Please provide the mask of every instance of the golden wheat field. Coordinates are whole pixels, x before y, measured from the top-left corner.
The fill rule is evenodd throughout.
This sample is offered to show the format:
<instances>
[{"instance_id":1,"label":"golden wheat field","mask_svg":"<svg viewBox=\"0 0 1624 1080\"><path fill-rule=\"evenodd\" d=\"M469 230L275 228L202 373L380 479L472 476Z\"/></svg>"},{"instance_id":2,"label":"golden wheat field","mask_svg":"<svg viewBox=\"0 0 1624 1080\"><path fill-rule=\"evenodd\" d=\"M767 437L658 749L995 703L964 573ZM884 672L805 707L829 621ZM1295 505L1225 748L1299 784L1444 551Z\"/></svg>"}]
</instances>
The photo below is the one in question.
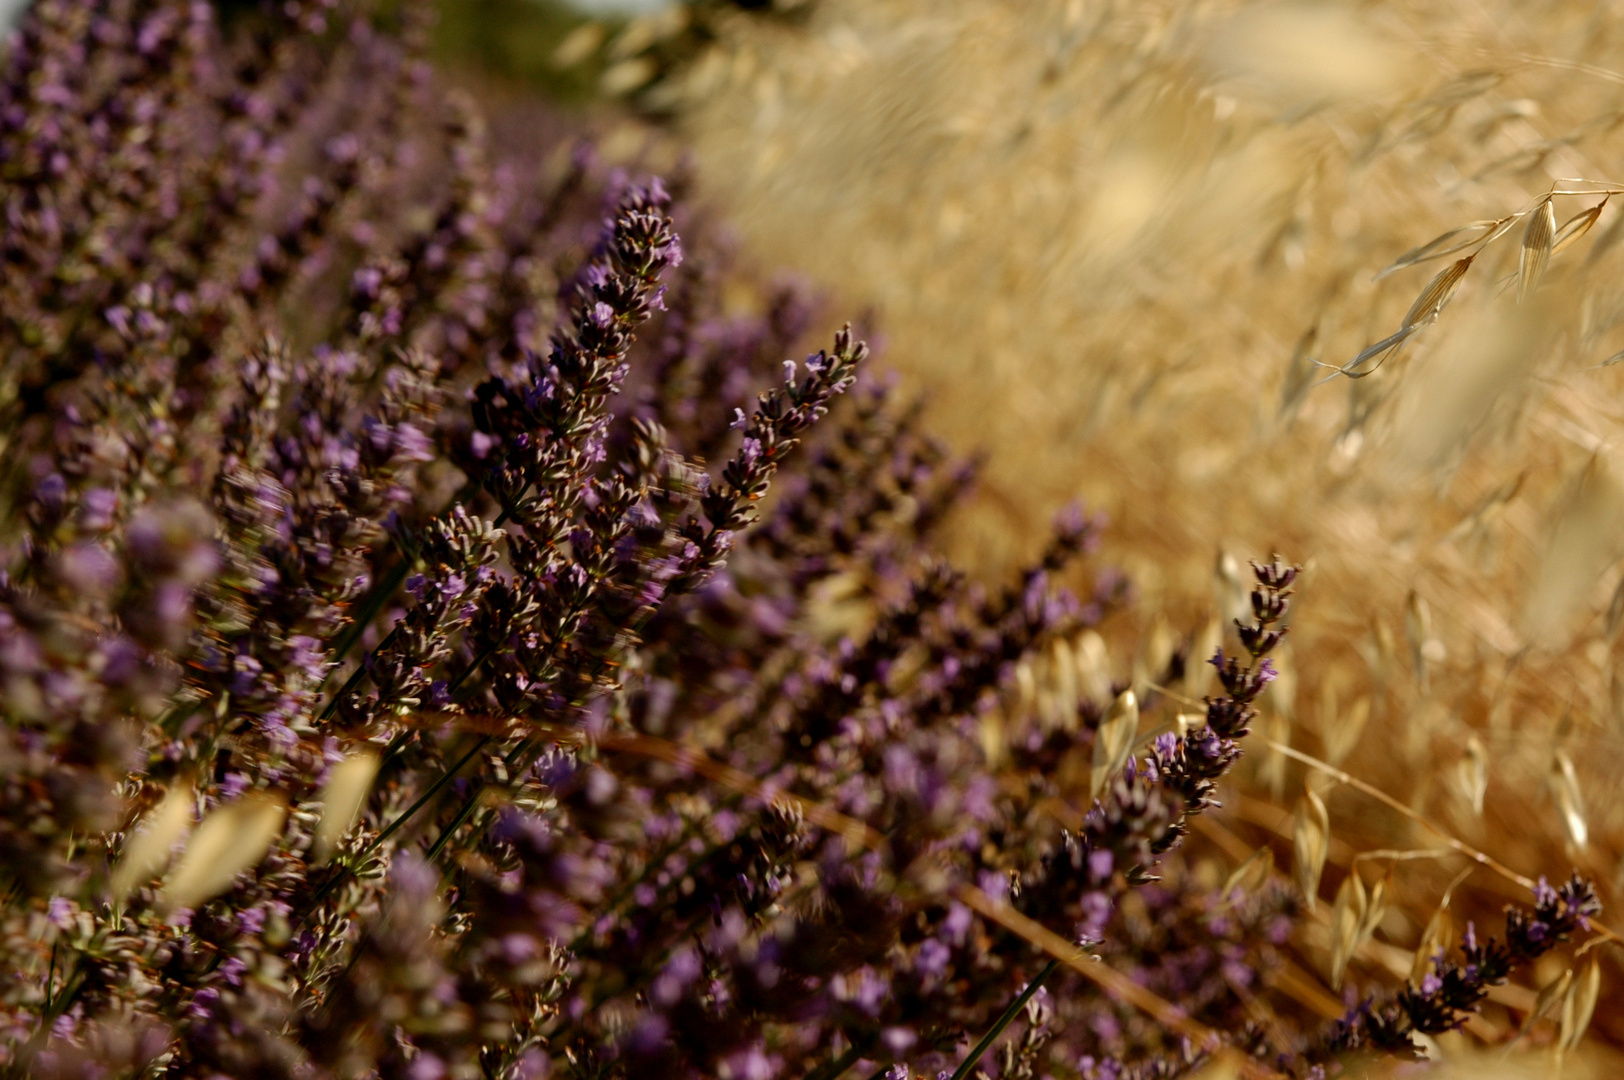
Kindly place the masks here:
<instances>
[{"instance_id":1,"label":"golden wheat field","mask_svg":"<svg viewBox=\"0 0 1624 1080\"><path fill-rule=\"evenodd\" d=\"M1402 980L1418 947L1574 865L1596 877L1608 906L1603 922L1623 930L1624 557L1624 244L1624 13L1607 5L1479 0L1342 4L1091 0L822 0L793 22L723 17L715 43L642 95L670 114L705 200L730 217L753 264L805 272L840 310L872 312L890 363L927 397L935 427L959 447L989 455L977 497L953 528L954 556L988 576L1008 571L1040 545L1048 516L1071 497L1111 515L1103 556L1128 570L1141 601L1132 617L1023 667L1006 709L1040 710L1083 684L1144 675L1182 643L1211 644L1238 601L1243 560L1277 551L1307 566L1291 650L1244 779L1195 846L1212 878L1275 866L1318 891L1320 918L1276 989L1311 1011L1339 1014L1338 966L1367 983ZM1567 1044L1567 1075L1618 1075L1607 1049L1624 1041L1624 967L1605 927L1593 946L1493 995L1482 1018L1439 1051L1464 1075L1545 1075ZM1356 911L1379 915L1365 941L1345 932ZM658 38L659 17L622 33Z\"/></svg>"}]
</instances>

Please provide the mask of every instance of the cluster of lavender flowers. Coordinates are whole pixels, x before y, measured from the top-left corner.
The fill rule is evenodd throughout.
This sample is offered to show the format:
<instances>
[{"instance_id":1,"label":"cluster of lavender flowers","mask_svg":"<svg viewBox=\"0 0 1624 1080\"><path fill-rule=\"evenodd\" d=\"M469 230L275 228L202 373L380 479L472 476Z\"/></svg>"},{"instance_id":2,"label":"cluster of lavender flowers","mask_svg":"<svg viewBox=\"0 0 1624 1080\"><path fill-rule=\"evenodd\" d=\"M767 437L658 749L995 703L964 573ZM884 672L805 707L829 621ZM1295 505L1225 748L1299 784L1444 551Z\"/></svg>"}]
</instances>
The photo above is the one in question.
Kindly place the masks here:
<instances>
[{"instance_id":1,"label":"cluster of lavender flowers","mask_svg":"<svg viewBox=\"0 0 1624 1080\"><path fill-rule=\"evenodd\" d=\"M770 292L755 316L722 313L727 265L720 246L677 240L678 209L660 182L633 183L578 149L542 184L537 161L495 148L477 109L437 89L411 10L395 28L336 0L284 2L223 32L210 5L169 0L39 0L8 47L0 90L0 364L0 703L0 1068L38 1077L724 1077L1177 1075L1217 1048L1153 1024L1060 963L1094 953L1207 1029L1228 1032L1265 1067L1304 1075L1355 1051L1408 1052L1411 1033L1447 1029L1495 983L1583 924L1595 901L1580 881L1511 914L1505 944L1468 942L1463 959L1321 1034L1283 1043L1246 1020L1297 907L1280 892L1234 902L1157 875L1236 758L1269 681L1296 570L1261 565L1238 655L1213 657L1222 689L1195 728L1110 752L1139 706L1123 687L1058 727L998 713L1021 659L1128 603L1122 578L1105 568L1077 594L1099 520L1063 515L1040 558L1008 588L987 588L930 555L932 536L970 476L884 383L861 373L868 350L847 329L799 364L782 358L807 333L811 308L793 287ZM983 736L997 722L1008 749L994 763ZM1076 951L1046 956L1034 925Z\"/></svg>"}]
</instances>

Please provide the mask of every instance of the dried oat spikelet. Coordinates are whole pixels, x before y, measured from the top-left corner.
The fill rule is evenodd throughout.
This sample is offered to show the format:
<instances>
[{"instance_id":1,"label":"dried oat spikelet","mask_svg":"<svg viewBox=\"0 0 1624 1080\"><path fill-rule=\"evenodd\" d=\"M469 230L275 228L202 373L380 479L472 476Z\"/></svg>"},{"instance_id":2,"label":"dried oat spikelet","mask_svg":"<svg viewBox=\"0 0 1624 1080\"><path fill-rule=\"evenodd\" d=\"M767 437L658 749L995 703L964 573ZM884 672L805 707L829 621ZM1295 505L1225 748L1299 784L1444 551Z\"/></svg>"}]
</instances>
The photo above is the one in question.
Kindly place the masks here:
<instances>
[{"instance_id":1,"label":"dried oat spikelet","mask_svg":"<svg viewBox=\"0 0 1624 1080\"><path fill-rule=\"evenodd\" d=\"M282 829L287 811L286 799L279 795L260 792L247 795L231 803L219 806L199 823L179 861L164 881L161 898L167 909L193 908L228 889L238 874L255 866L261 861Z\"/></svg>"},{"instance_id":2,"label":"dried oat spikelet","mask_svg":"<svg viewBox=\"0 0 1624 1080\"><path fill-rule=\"evenodd\" d=\"M1056 638L1050 650L1053 688L1059 714L1059 724L1063 729L1074 730L1077 725L1079 704L1082 697L1075 657L1070 644L1062 638Z\"/></svg>"},{"instance_id":3,"label":"dried oat spikelet","mask_svg":"<svg viewBox=\"0 0 1624 1080\"><path fill-rule=\"evenodd\" d=\"M1268 791L1272 799L1278 802L1283 798L1287 777L1288 760L1286 754L1270 746L1259 758L1257 769L1258 780ZM1264 712L1258 722L1259 732L1268 740L1283 746L1289 746L1291 742L1292 725L1284 709L1275 708ZM1279 706L1282 702L1276 701L1274 705Z\"/></svg>"},{"instance_id":4,"label":"dried oat spikelet","mask_svg":"<svg viewBox=\"0 0 1624 1080\"><path fill-rule=\"evenodd\" d=\"M1392 891L1395 873L1395 867L1390 864L1385 875L1370 889L1364 917L1359 933L1359 944L1370 940L1385 916L1389 903L1389 897Z\"/></svg>"},{"instance_id":5,"label":"dried oat spikelet","mask_svg":"<svg viewBox=\"0 0 1624 1080\"><path fill-rule=\"evenodd\" d=\"M380 759L376 748L368 746L359 749L331 767L322 791L322 814L316 826L313 847L313 861L317 866L329 860L357 819L370 793L380 765Z\"/></svg>"},{"instance_id":6,"label":"dried oat spikelet","mask_svg":"<svg viewBox=\"0 0 1624 1080\"><path fill-rule=\"evenodd\" d=\"M1562 224L1556 231L1553 237L1551 252L1553 257L1582 238L1593 226L1607 204L1610 195L1603 198L1601 202L1578 213Z\"/></svg>"},{"instance_id":7,"label":"dried oat spikelet","mask_svg":"<svg viewBox=\"0 0 1624 1080\"><path fill-rule=\"evenodd\" d=\"M1457 253L1489 239L1506 223L1502 220L1483 220L1473 222L1449 231L1423 245L1409 251L1376 275L1377 281L1397 271L1419 263Z\"/></svg>"},{"instance_id":8,"label":"dried oat spikelet","mask_svg":"<svg viewBox=\"0 0 1624 1080\"><path fill-rule=\"evenodd\" d=\"M1274 854L1271 848L1265 846L1259 848L1250 855L1229 875L1220 892L1226 903L1237 889L1245 893L1252 893L1261 888L1274 871Z\"/></svg>"},{"instance_id":9,"label":"dried oat spikelet","mask_svg":"<svg viewBox=\"0 0 1624 1080\"><path fill-rule=\"evenodd\" d=\"M1487 753L1482 743L1475 734L1467 739L1465 757L1457 764L1457 780L1462 794L1477 816L1482 816L1487 783Z\"/></svg>"},{"instance_id":10,"label":"dried oat spikelet","mask_svg":"<svg viewBox=\"0 0 1624 1080\"><path fill-rule=\"evenodd\" d=\"M1554 207L1548 195L1532 213L1524 234L1520 252L1517 278L1519 302L1523 300L1533 291L1542 276L1551 255L1555 230Z\"/></svg>"},{"instance_id":11,"label":"dried oat spikelet","mask_svg":"<svg viewBox=\"0 0 1624 1080\"><path fill-rule=\"evenodd\" d=\"M1111 684L1109 655L1103 638L1096 631L1088 630L1077 637L1073 644L1072 652L1080 693L1093 701L1103 701L1110 693Z\"/></svg>"},{"instance_id":12,"label":"dried oat spikelet","mask_svg":"<svg viewBox=\"0 0 1624 1080\"><path fill-rule=\"evenodd\" d=\"M1572 759L1565 750L1558 749L1554 754L1551 778L1551 783L1568 840L1575 850L1582 851L1588 845L1588 825L1584 810L1583 800Z\"/></svg>"},{"instance_id":13,"label":"dried oat spikelet","mask_svg":"<svg viewBox=\"0 0 1624 1080\"><path fill-rule=\"evenodd\" d=\"M1401 327L1401 331L1414 331L1435 321L1450 301L1473 262L1475 254L1461 259L1446 268L1434 277L1417 297L1405 317Z\"/></svg>"},{"instance_id":14,"label":"dried oat spikelet","mask_svg":"<svg viewBox=\"0 0 1624 1080\"><path fill-rule=\"evenodd\" d=\"M120 860L111 877L110 887L115 902L122 902L132 890L158 874L169 862L176 844L182 840L192 827L194 796L190 782L177 782L145 817L127 842Z\"/></svg>"},{"instance_id":15,"label":"dried oat spikelet","mask_svg":"<svg viewBox=\"0 0 1624 1080\"><path fill-rule=\"evenodd\" d=\"M1036 675L1030 657L1021 659L1015 669L1016 709L1021 717L1030 717L1035 709L1038 697Z\"/></svg>"},{"instance_id":16,"label":"dried oat spikelet","mask_svg":"<svg viewBox=\"0 0 1624 1080\"><path fill-rule=\"evenodd\" d=\"M1336 894L1331 916L1331 982L1333 989L1340 991L1348 962L1359 945L1367 914L1368 899L1365 888L1357 870L1353 868L1344 879Z\"/></svg>"},{"instance_id":17,"label":"dried oat spikelet","mask_svg":"<svg viewBox=\"0 0 1624 1080\"><path fill-rule=\"evenodd\" d=\"M1090 776L1090 799L1098 798L1105 789L1110 779L1122 769L1128 757L1138 725L1139 713L1137 699L1131 689L1119 694L1107 711L1096 732Z\"/></svg>"},{"instance_id":18,"label":"dried oat spikelet","mask_svg":"<svg viewBox=\"0 0 1624 1080\"><path fill-rule=\"evenodd\" d=\"M1142 697L1149 692L1150 685L1159 681L1167 669L1176 647L1166 617L1158 613L1153 621L1150 631L1141 639L1141 646L1135 658L1133 676L1133 686L1136 694Z\"/></svg>"},{"instance_id":19,"label":"dried oat spikelet","mask_svg":"<svg viewBox=\"0 0 1624 1080\"><path fill-rule=\"evenodd\" d=\"M1372 699L1367 695L1359 698L1340 716L1331 723L1325 737L1325 750L1327 759L1331 765L1339 765L1350 755L1357 745L1370 716Z\"/></svg>"},{"instance_id":20,"label":"dried oat spikelet","mask_svg":"<svg viewBox=\"0 0 1624 1080\"><path fill-rule=\"evenodd\" d=\"M1240 561L1229 551L1220 551L1217 557L1214 573L1215 598L1222 622L1227 626L1238 620L1244 623L1251 617L1250 600L1250 588L1242 576Z\"/></svg>"},{"instance_id":21,"label":"dried oat spikelet","mask_svg":"<svg viewBox=\"0 0 1624 1080\"><path fill-rule=\"evenodd\" d=\"M983 712L977 722L977 733L978 741L989 769L998 769L1008 760L1008 726L1003 708L994 707Z\"/></svg>"},{"instance_id":22,"label":"dried oat spikelet","mask_svg":"<svg viewBox=\"0 0 1624 1080\"><path fill-rule=\"evenodd\" d=\"M1328 851L1330 835L1327 809L1321 797L1310 789L1298 802L1294 814L1293 839L1294 866L1297 881L1310 912L1316 909L1318 886Z\"/></svg>"},{"instance_id":23,"label":"dried oat spikelet","mask_svg":"<svg viewBox=\"0 0 1624 1080\"><path fill-rule=\"evenodd\" d=\"M1428 923L1415 952L1409 981L1413 985L1419 986L1436 959L1451 948L1454 938L1454 925L1449 910L1451 895L1447 891L1439 906Z\"/></svg>"},{"instance_id":24,"label":"dried oat spikelet","mask_svg":"<svg viewBox=\"0 0 1624 1080\"><path fill-rule=\"evenodd\" d=\"M1195 634L1187 654L1182 689L1185 696L1198 701L1204 697L1214 677L1214 670L1210 664L1200 662L1201 658L1213 656L1222 645L1222 626L1216 618L1210 618Z\"/></svg>"},{"instance_id":25,"label":"dried oat spikelet","mask_svg":"<svg viewBox=\"0 0 1624 1080\"><path fill-rule=\"evenodd\" d=\"M1441 660L1445 656L1443 644L1433 634L1430 605L1413 589L1407 598L1405 625L1411 651L1412 662L1418 683L1424 692L1430 681L1429 663Z\"/></svg>"},{"instance_id":26,"label":"dried oat spikelet","mask_svg":"<svg viewBox=\"0 0 1624 1080\"><path fill-rule=\"evenodd\" d=\"M1539 1021L1548 1017L1560 1007L1565 1006L1574 981L1574 973L1572 969L1565 969L1562 973L1539 990L1534 1006L1524 1020L1518 1032L1519 1038L1531 1030Z\"/></svg>"},{"instance_id":27,"label":"dried oat spikelet","mask_svg":"<svg viewBox=\"0 0 1624 1080\"><path fill-rule=\"evenodd\" d=\"M1576 1048L1589 1027L1599 996L1601 974L1598 960L1593 955L1579 975L1573 979L1564 1000L1560 1023L1561 1027L1558 1045L1564 1051Z\"/></svg>"}]
</instances>

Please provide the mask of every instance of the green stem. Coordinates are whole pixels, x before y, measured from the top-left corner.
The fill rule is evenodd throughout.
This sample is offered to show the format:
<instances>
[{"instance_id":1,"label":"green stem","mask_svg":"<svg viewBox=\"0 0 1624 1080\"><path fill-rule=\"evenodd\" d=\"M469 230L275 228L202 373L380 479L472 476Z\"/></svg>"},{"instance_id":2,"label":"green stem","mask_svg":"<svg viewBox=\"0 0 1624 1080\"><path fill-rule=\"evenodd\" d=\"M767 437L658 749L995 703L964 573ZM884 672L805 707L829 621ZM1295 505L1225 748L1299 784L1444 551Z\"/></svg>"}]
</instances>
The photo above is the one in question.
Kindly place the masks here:
<instances>
[{"instance_id":1,"label":"green stem","mask_svg":"<svg viewBox=\"0 0 1624 1080\"><path fill-rule=\"evenodd\" d=\"M384 604L406 578L411 566L411 559L404 557L403 551L403 559L376 583L363 602L356 616L332 644L334 665L340 664L382 608Z\"/></svg>"},{"instance_id":2,"label":"green stem","mask_svg":"<svg viewBox=\"0 0 1624 1080\"><path fill-rule=\"evenodd\" d=\"M415 560L415 555L401 547L402 561L374 586L362 604L358 614L335 641L333 646L335 670L381 610L383 606L405 580ZM324 708L318 719L324 721L329 719L341 700L356 687L364 676L365 664L359 664ZM479 481L470 481L453 498L451 506L462 504L483 486ZM492 527L500 527L512 516L513 508L505 504ZM382 648L394 639L396 631L392 629L377 648Z\"/></svg>"},{"instance_id":3,"label":"green stem","mask_svg":"<svg viewBox=\"0 0 1624 1080\"><path fill-rule=\"evenodd\" d=\"M49 1014L51 1007L51 1001L54 989L54 980L57 955L58 942L53 940L50 956L45 989L44 1010Z\"/></svg>"},{"instance_id":4,"label":"green stem","mask_svg":"<svg viewBox=\"0 0 1624 1080\"><path fill-rule=\"evenodd\" d=\"M450 783L465 765L477 755L495 737L487 735L480 737L468 751L450 768L440 775L432 785L410 806L386 826L357 856L357 860L363 859L377 848ZM352 872L348 864L338 868L330 879L319 889L309 902L312 908Z\"/></svg>"},{"instance_id":5,"label":"green stem","mask_svg":"<svg viewBox=\"0 0 1624 1080\"><path fill-rule=\"evenodd\" d=\"M443 829L426 853L425 858L431 861L439 854L451 837L472 815L477 808L478 801L487 786L481 781L469 795L453 821ZM526 739L519 742L504 758L504 764L510 766L530 746L530 740Z\"/></svg>"},{"instance_id":6,"label":"green stem","mask_svg":"<svg viewBox=\"0 0 1624 1080\"><path fill-rule=\"evenodd\" d=\"M950 1080L964 1080L997 1038L1003 1033L1059 964L1059 960L1051 959L1027 985L1021 993L1005 1010L991 1028L973 1048L952 1076Z\"/></svg>"}]
</instances>

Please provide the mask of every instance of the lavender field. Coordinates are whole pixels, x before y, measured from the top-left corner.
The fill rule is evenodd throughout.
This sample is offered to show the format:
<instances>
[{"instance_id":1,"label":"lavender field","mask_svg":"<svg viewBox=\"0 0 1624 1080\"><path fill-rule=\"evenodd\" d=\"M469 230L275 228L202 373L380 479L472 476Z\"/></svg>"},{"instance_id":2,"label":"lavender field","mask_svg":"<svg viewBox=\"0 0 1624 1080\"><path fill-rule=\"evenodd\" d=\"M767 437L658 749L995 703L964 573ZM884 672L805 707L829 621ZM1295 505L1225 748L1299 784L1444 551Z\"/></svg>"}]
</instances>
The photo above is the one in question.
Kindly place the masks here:
<instances>
[{"instance_id":1,"label":"lavender field","mask_svg":"<svg viewBox=\"0 0 1624 1080\"><path fill-rule=\"evenodd\" d=\"M1624 18L1566 0L1306 3L1265 0L825 0L616 4L505 0L32 0L0 51L0 1073L21 1078L1052 1080L1614 1077L1624 1060L1618 892L1624 888L1624 426L1620 270Z\"/></svg>"}]
</instances>

